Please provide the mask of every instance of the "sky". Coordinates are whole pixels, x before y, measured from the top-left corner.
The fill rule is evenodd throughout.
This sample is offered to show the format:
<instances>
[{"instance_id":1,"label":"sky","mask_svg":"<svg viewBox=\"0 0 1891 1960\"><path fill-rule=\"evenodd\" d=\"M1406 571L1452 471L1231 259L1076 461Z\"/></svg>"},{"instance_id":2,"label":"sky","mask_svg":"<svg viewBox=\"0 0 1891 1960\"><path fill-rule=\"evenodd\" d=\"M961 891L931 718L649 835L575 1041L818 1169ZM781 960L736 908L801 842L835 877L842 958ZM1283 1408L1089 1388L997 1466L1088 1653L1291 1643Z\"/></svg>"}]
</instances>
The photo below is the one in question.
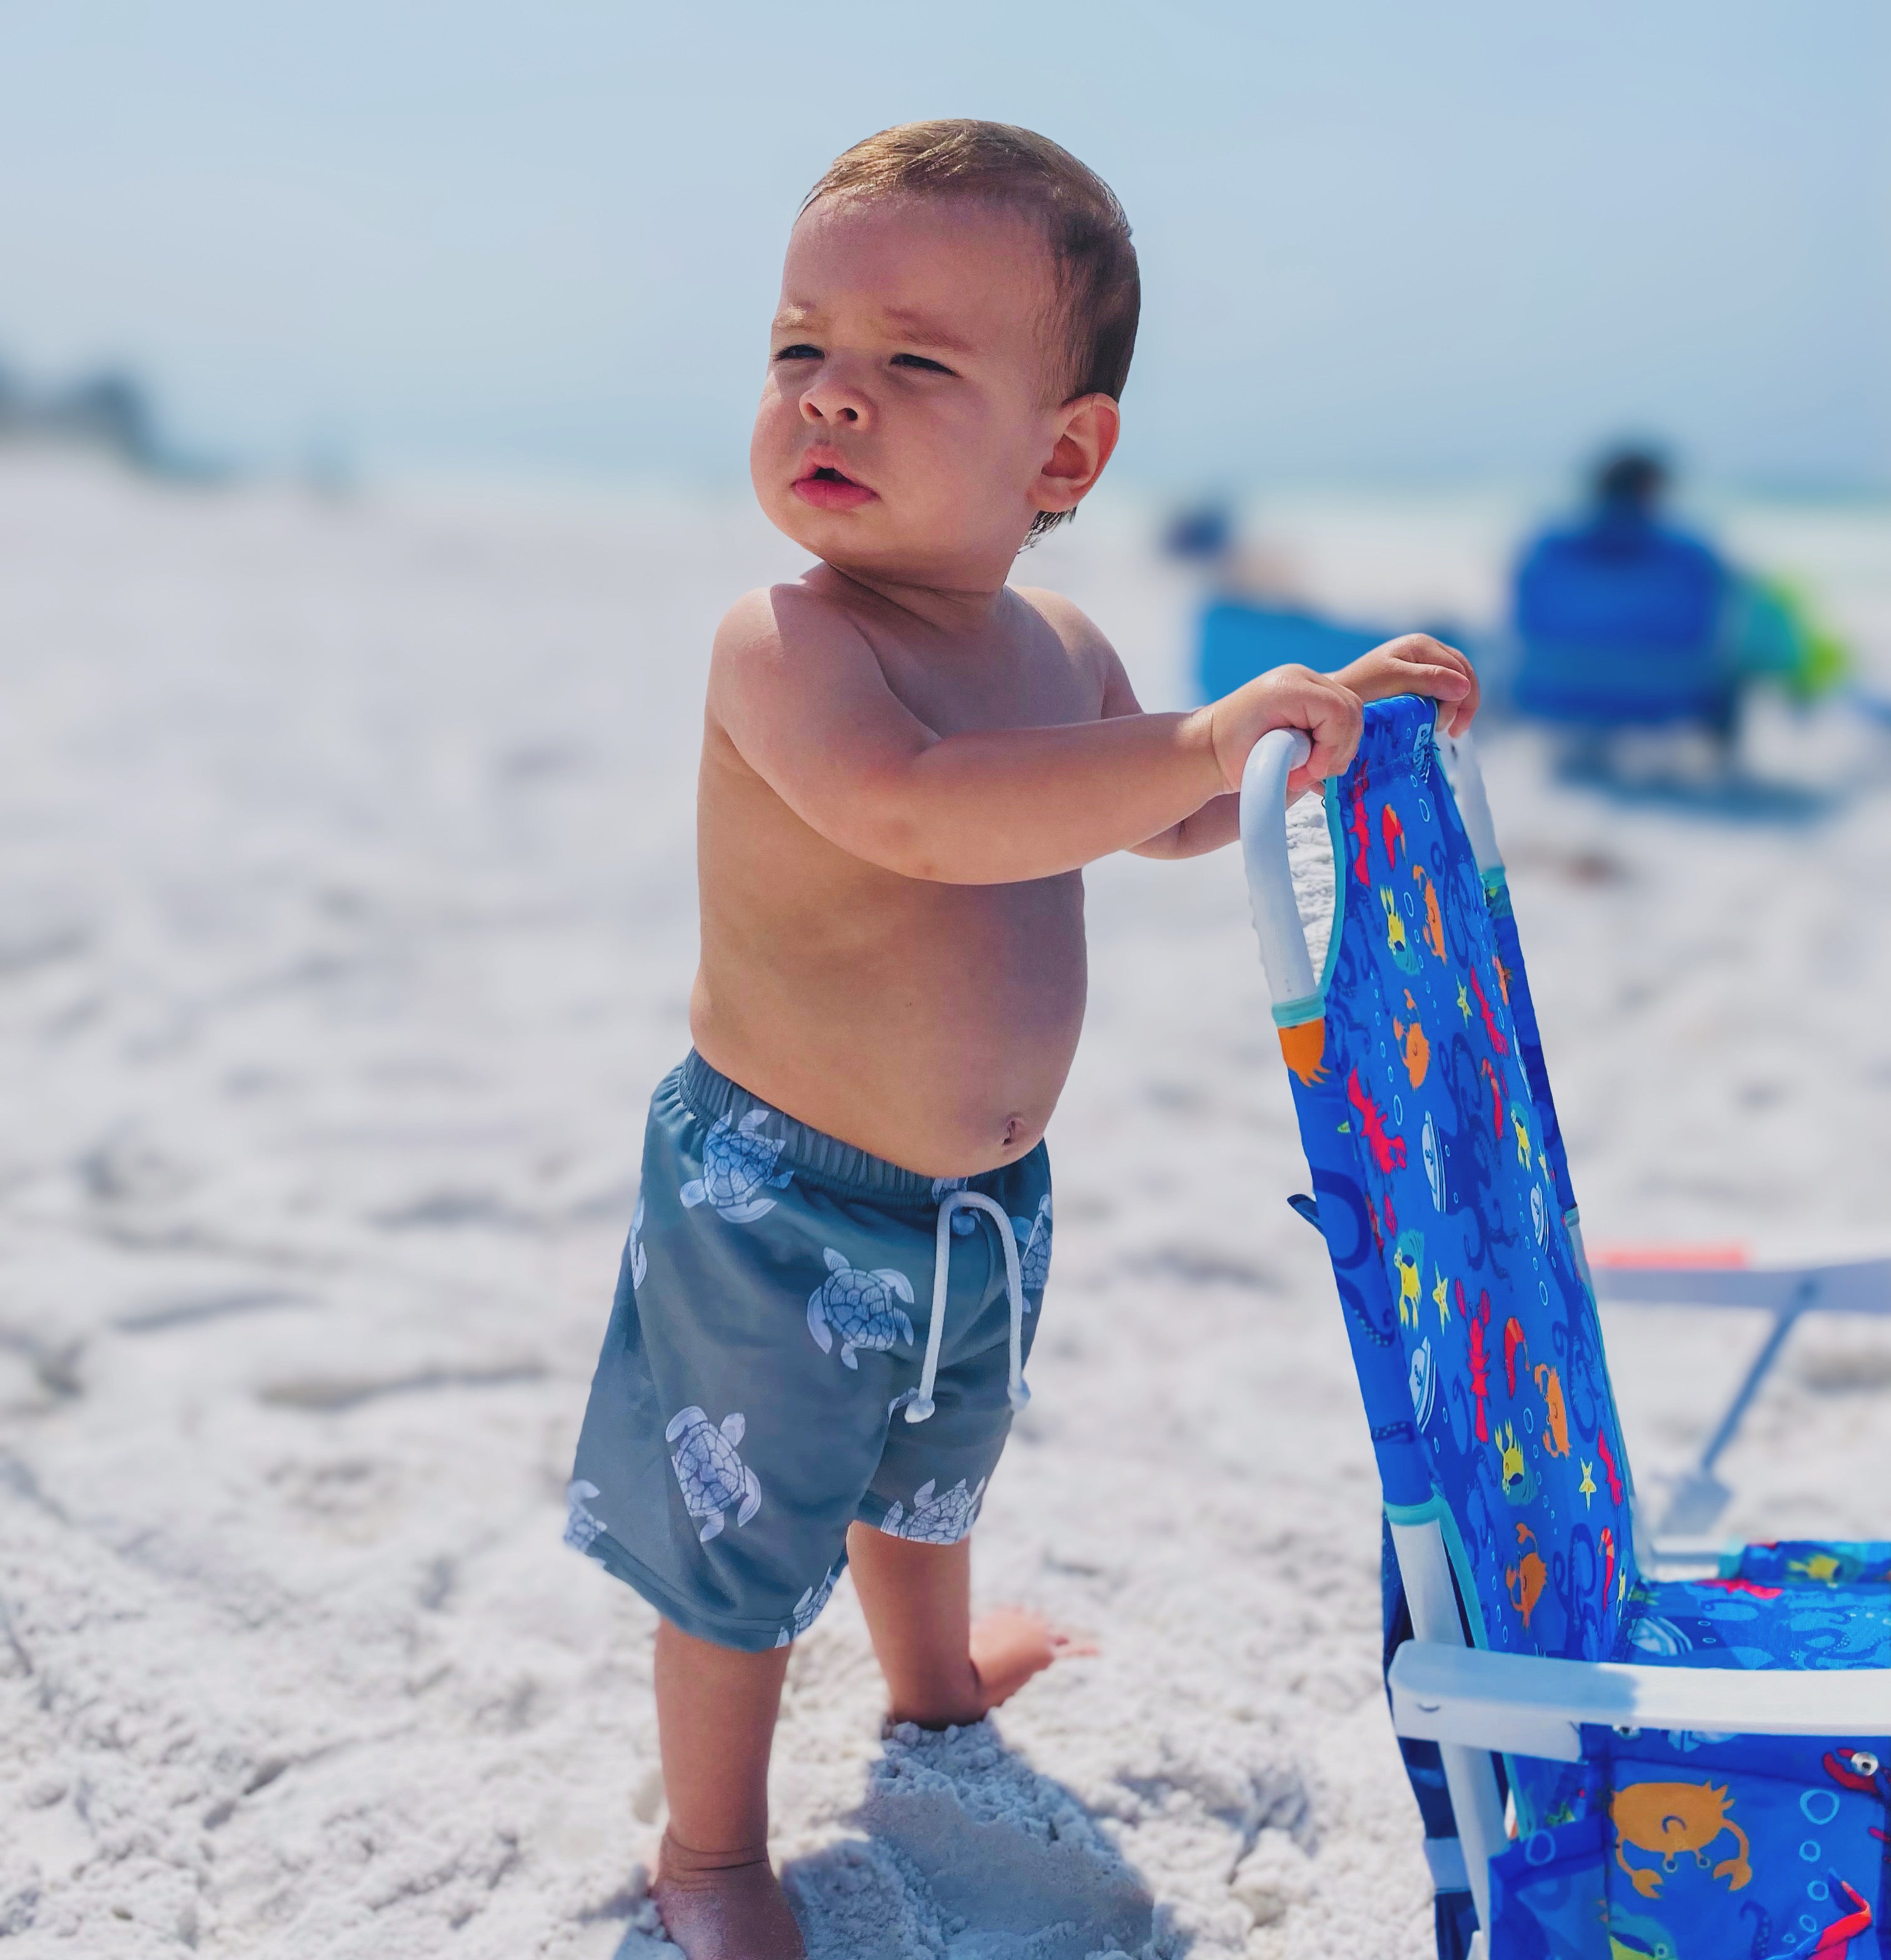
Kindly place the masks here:
<instances>
[{"instance_id":1,"label":"sky","mask_svg":"<svg viewBox=\"0 0 1891 1960\"><path fill-rule=\"evenodd\" d=\"M1567 471L1606 438L1635 431L1665 438L1700 482L1791 493L1891 490L1891 14L1881 0L1596 0L1578 10L1510 0L1248 0L1246 5L778 5L494 0L170 0L170 5L0 2L0 360L49 380L100 360L128 363L153 384L175 432L195 447L253 462L343 461L361 469L574 473L694 488L739 485L784 237L805 188L840 148L879 126L924 116L968 114L1030 124L1065 143L1111 182L1130 212L1142 259L1146 306L1117 472L1164 489L1543 480Z\"/></svg>"}]
</instances>

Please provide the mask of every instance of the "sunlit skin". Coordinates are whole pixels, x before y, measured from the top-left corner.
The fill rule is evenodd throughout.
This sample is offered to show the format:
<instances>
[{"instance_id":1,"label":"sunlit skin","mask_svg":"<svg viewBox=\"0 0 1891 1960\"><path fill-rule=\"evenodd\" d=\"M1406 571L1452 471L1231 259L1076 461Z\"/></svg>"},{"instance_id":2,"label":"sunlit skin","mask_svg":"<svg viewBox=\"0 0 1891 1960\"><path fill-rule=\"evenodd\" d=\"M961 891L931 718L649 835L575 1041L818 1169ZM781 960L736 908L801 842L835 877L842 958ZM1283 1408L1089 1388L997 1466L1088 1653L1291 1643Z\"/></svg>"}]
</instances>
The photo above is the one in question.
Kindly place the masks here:
<instances>
[{"instance_id":1,"label":"sunlit skin","mask_svg":"<svg viewBox=\"0 0 1891 1960\"><path fill-rule=\"evenodd\" d=\"M802 215L791 237L751 455L755 492L771 520L820 561L800 581L746 595L723 619L712 657L698 806L702 952L691 1007L694 1044L713 1067L799 1120L927 1176L956 1178L1014 1161L1040 1140L1069 1069L1083 1017L1086 976L1081 867L1115 851L1188 858L1236 837L1239 775L1254 742L1273 727L1306 728L1314 749L1290 791L1344 767L1359 740L1362 700L1420 691L1452 704L1454 727L1476 710L1476 684L1461 655L1419 636L1390 642L1336 677L1285 667L1193 714L1144 714L1108 641L1067 600L1006 582L1036 514L1074 510L1103 473L1120 431L1114 399L1075 395L1049 253L1026 218L963 200L823 202ZM670 1821L653 1891L672 1936L693 1960L791 1960L802 1948L767 1857L766 1766L787 1653L745 1654L709 1646L666 1624L659 1634L656 1685ZM896 1718L933 1726L974 1721L1059 1657L1095 1649L1037 1615L1012 1608L971 1618L969 1545L915 1545L856 1525L850 1564Z\"/></svg>"}]
</instances>

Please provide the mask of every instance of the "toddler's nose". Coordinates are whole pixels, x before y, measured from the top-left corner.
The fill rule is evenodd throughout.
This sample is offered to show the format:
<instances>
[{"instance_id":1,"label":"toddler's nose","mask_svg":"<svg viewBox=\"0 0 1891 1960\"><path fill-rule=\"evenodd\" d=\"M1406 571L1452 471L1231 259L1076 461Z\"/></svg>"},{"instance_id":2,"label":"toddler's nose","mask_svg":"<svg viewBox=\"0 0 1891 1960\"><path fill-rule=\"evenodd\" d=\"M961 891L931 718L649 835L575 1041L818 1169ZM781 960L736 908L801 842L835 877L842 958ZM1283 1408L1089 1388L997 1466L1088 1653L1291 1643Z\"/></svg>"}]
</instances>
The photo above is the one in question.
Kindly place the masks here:
<instances>
[{"instance_id":1,"label":"toddler's nose","mask_svg":"<svg viewBox=\"0 0 1891 1960\"><path fill-rule=\"evenodd\" d=\"M812 423L834 422L853 425L866 421L869 406L857 390L841 383L822 380L807 390L801 397L800 409L805 419Z\"/></svg>"}]
</instances>

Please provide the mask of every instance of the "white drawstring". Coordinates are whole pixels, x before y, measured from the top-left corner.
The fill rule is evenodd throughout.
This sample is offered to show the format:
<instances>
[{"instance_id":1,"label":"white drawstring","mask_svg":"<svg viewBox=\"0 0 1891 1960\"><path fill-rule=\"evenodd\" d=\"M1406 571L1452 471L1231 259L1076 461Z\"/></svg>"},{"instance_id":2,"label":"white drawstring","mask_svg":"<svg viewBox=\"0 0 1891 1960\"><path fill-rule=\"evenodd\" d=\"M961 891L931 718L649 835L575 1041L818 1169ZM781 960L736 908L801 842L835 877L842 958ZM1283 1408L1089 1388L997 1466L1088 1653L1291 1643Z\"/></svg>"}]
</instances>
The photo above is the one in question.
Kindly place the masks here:
<instances>
[{"instance_id":1,"label":"white drawstring","mask_svg":"<svg viewBox=\"0 0 1891 1960\"><path fill-rule=\"evenodd\" d=\"M1004 1247L1010 1317L1008 1399L1013 1412L1022 1410L1030 1397L1022 1377L1022 1330L1024 1306L1020 1260L1013 1226L1001 1206L989 1197L964 1189L949 1193L940 1204L938 1215L932 1310L922 1375L916 1395L904 1407L905 1420L911 1424L926 1421L935 1412L933 1392L942 1344L948 1290L953 1214L961 1208L977 1208L987 1212L996 1220Z\"/></svg>"}]
</instances>

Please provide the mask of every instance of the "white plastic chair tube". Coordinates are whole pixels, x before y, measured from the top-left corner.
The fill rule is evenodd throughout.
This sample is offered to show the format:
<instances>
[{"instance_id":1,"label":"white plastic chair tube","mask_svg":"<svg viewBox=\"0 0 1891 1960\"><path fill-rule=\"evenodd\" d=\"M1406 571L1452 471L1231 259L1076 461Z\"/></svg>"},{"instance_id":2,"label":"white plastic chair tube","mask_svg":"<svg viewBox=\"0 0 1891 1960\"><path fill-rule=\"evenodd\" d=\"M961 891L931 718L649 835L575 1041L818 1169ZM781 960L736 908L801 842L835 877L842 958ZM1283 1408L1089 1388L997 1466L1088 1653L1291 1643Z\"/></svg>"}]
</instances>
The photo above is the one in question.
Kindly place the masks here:
<instances>
[{"instance_id":1,"label":"white plastic chair tube","mask_svg":"<svg viewBox=\"0 0 1891 1960\"><path fill-rule=\"evenodd\" d=\"M1295 898L1288 854L1286 819L1287 777L1311 755L1311 740L1304 730L1279 728L1263 737L1251 749L1242 774L1240 811L1241 835L1253 919L1272 999L1276 1005L1308 999L1315 991L1316 982Z\"/></svg>"}]
</instances>

